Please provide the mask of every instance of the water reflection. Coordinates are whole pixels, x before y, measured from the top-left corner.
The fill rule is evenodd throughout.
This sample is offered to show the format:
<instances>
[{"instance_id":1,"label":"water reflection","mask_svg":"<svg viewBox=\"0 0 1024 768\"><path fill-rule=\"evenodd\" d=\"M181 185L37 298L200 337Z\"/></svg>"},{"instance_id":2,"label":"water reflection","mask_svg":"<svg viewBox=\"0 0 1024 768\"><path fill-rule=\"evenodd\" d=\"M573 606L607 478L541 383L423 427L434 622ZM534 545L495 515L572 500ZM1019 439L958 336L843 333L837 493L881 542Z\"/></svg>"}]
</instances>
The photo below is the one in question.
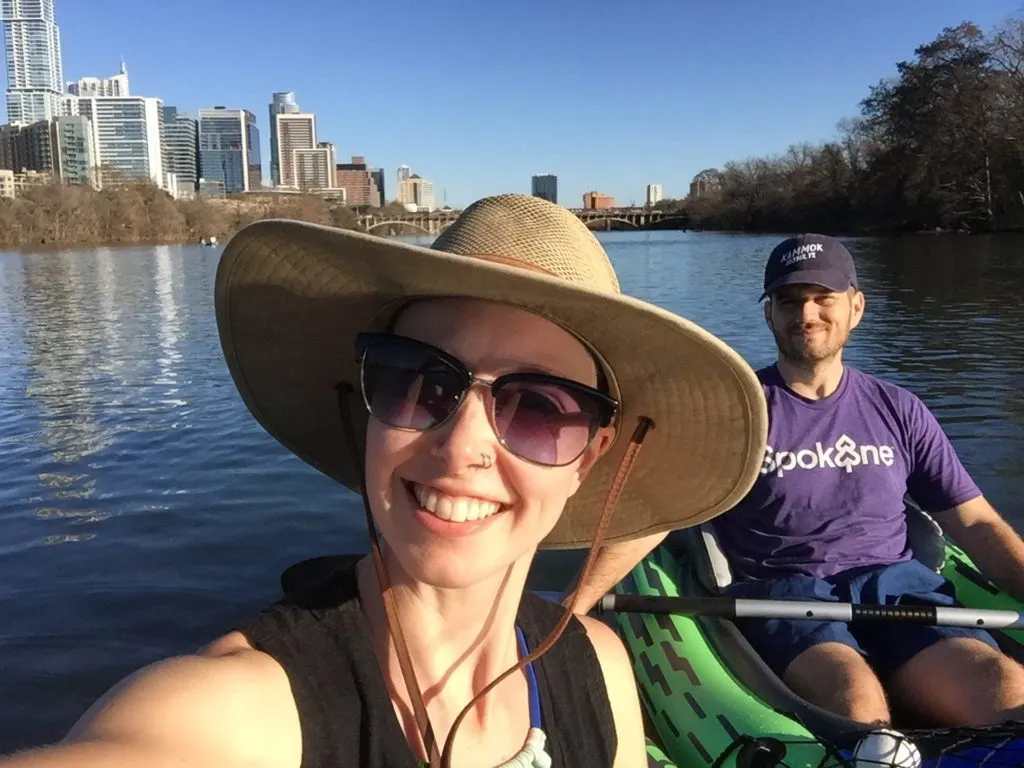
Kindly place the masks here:
<instances>
[{"instance_id":1,"label":"water reflection","mask_svg":"<svg viewBox=\"0 0 1024 768\"><path fill-rule=\"evenodd\" d=\"M112 431L103 429L97 422L98 404L93 380L95 376L93 364L95 357L92 341L97 325L97 314L91 310L100 287L94 279L95 272L87 273L81 260L61 254L46 254L24 260L24 303L29 315L26 331L28 380L27 396L36 403L42 441L57 462L72 463L105 447L112 439Z\"/></svg>"},{"instance_id":2,"label":"water reflection","mask_svg":"<svg viewBox=\"0 0 1024 768\"><path fill-rule=\"evenodd\" d=\"M182 291L179 278L175 277L175 264L169 246L157 246L154 250L156 272L154 281L159 312L158 317L157 330L160 352L156 363L161 373L154 383L164 387L164 404L177 407L186 405L186 401L175 397L181 392L178 382L181 361L180 340L182 329L182 313L179 299Z\"/></svg>"},{"instance_id":3,"label":"water reflection","mask_svg":"<svg viewBox=\"0 0 1024 768\"><path fill-rule=\"evenodd\" d=\"M120 308L114 291L116 276L115 271L117 267L114 260L114 251L110 248L99 248L94 252L97 289L97 313L105 347L111 349L119 348L124 329L120 321Z\"/></svg>"},{"instance_id":4,"label":"water reflection","mask_svg":"<svg viewBox=\"0 0 1024 768\"><path fill-rule=\"evenodd\" d=\"M33 442L21 446L22 459L38 468L34 490L20 484L21 498L14 501L32 504L35 518L74 526L100 522L121 511L115 502L91 503L97 487L99 471L118 451L127 448L131 434L156 432L187 426L190 411L182 390L182 342L186 294L184 262L181 248L162 246L151 249L99 249L95 251L46 253L9 259L2 271L8 303L15 287L20 317L9 316L8 323L24 333L24 357L10 366L25 371L25 384L20 402L16 395L10 405L22 429L4 429L4 435L35 433ZM39 532L48 542L87 541L83 534ZM205 305L209 300L194 291L191 296Z\"/></svg>"}]
</instances>

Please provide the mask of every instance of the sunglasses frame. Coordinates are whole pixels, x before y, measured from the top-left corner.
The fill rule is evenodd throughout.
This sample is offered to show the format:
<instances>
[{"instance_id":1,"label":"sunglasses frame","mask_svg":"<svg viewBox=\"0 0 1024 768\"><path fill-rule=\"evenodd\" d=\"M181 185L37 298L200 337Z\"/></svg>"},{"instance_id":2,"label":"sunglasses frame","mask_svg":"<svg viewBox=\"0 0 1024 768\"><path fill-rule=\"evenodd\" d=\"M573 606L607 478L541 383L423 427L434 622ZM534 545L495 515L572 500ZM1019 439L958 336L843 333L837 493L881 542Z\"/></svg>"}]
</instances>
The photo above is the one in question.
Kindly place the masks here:
<instances>
[{"instance_id":1,"label":"sunglasses frame","mask_svg":"<svg viewBox=\"0 0 1024 768\"><path fill-rule=\"evenodd\" d=\"M619 411L619 403L615 398L600 390L573 380L545 373L529 372L513 372L501 375L491 380L478 378L465 363L447 352L425 342L397 334L382 332L362 332L357 334L355 342L356 360L360 366L360 390L368 413L375 419L391 428L412 432L425 432L440 428L458 413L474 383L481 384L489 390L490 396L488 419L500 444L516 457L539 466L550 467L564 466L573 462L586 451L598 429L609 426L613 422ZM522 455L511 448L497 429L496 422L494 391L503 385L514 382L552 384L592 399L599 406L598 420L582 450L569 460L556 464L540 462ZM378 418L373 412L366 391L363 366L368 352L374 345L385 344L402 347L421 353L425 351L433 355L461 375L464 383L457 403L447 415L437 423L423 429L397 426Z\"/></svg>"}]
</instances>

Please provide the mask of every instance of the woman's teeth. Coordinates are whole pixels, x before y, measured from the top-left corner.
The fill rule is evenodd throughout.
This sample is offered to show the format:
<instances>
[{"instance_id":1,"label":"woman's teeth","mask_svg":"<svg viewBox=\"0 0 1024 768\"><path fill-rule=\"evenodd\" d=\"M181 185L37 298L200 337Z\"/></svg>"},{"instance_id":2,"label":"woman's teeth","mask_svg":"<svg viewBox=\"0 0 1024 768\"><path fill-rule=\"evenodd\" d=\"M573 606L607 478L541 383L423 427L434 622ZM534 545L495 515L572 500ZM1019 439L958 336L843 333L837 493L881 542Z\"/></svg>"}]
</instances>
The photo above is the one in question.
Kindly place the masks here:
<instances>
[{"instance_id":1,"label":"woman's teeth","mask_svg":"<svg viewBox=\"0 0 1024 768\"><path fill-rule=\"evenodd\" d=\"M455 497L440 493L432 488L418 484L411 484L414 495L421 507L441 519L453 522L461 522L485 519L500 510L501 505L496 502L464 497Z\"/></svg>"}]
</instances>

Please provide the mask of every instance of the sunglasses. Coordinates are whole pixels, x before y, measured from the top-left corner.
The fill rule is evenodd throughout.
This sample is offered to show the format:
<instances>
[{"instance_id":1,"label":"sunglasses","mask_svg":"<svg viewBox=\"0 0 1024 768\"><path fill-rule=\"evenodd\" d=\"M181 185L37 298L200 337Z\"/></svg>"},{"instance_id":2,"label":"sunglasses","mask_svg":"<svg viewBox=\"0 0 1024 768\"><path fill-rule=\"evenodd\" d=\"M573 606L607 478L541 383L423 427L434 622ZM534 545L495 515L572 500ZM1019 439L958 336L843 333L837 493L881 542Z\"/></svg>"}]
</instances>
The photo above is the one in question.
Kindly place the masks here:
<instances>
[{"instance_id":1,"label":"sunglasses","mask_svg":"<svg viewBox=\"0 0 1024 768\"><path fill-rule=\"evenodd\" d=\"M474 383L484 385L490 392L488 413L491 425L500 442L508 451L529 462L551 467L568 465L581 456L600 428L610 424L618 409L618 401L599 390L571 380L547 374L527 372L505 374L491 381L476 378L464 363L440 349L410 338L384 333L360 333L356 340L357 358L361 365L361 388L368 412L380 422L395 428L423 432L441 426L457 412Z\"/></svg>"}]
</instances>

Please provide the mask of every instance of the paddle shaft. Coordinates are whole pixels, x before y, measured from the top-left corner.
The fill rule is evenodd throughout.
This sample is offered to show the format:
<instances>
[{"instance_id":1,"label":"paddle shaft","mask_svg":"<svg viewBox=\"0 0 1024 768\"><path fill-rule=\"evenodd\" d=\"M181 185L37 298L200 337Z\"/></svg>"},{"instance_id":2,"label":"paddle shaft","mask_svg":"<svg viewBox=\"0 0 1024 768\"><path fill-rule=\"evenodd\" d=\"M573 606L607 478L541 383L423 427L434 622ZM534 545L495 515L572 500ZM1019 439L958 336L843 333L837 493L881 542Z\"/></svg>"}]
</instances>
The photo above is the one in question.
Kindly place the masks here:
<instances>
[{"instance_id":1,"label":"paddle shaft","mask_svg":"<svg viewBox=\"0 0 1024 768\"><path fill-rule=\"evenodd\" d=\"M1000 629L1024 627L1024 615L1016 611L937 606L907 606L832 602L780 600L722 597L678 597L620 594L611 593L604 596L598 604L601 611L629 613L672 614L732 618L749 618L854 622L891 621L931 625Z\"/></svg>"}]
</instances>

